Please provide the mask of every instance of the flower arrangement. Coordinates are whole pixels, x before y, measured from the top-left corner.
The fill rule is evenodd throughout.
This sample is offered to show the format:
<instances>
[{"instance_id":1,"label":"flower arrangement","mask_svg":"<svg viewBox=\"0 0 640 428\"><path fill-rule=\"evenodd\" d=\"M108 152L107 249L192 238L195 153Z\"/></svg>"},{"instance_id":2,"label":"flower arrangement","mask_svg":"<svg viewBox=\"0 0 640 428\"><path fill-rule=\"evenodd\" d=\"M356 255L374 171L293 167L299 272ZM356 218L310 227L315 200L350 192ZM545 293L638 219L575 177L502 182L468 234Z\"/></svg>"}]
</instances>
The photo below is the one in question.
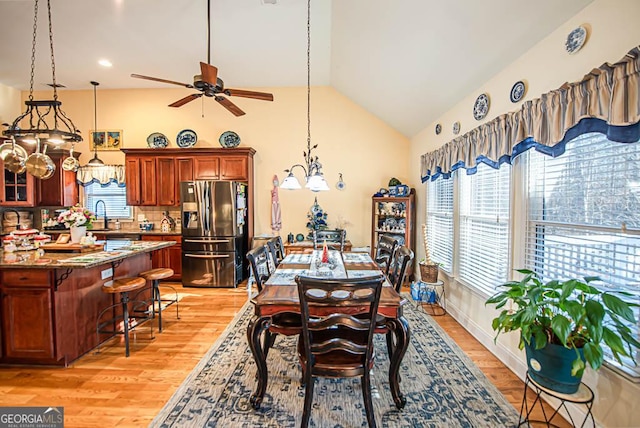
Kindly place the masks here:
<instances>
[{"instance_id":1,"label":"flower arrangement","mask_svg":"<svg viewBox=\"0 0 640 428\"><path fill-rule=\"evenodd\" d=\"M96 216L93 212L86 208L79 205L76 205L63 212L57 218L58 223L64 223L67 228L73 227L86 226L91 229L92 222L96 220Z\"/></svg>"}]
</instances>

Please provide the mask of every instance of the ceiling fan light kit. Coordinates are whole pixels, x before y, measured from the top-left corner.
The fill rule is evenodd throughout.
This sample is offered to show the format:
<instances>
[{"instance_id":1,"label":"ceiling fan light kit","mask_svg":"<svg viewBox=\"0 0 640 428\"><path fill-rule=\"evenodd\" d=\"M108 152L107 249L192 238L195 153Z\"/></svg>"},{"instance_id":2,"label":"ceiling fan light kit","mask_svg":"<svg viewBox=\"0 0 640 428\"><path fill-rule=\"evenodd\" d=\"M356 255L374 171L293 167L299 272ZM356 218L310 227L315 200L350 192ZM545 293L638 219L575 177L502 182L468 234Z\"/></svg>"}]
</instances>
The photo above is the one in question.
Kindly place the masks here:
<instances>
[{"instance_id":1,"label":"ceiling fan light kit","mask_svg":"<svg viewBox=\"0 0 640 428\"><path fill-rule=\"evenodd\" d=\"M310 85L310 47L311 43L310 36L310 6L311 0L308 0L307 11L307 149L303 154L306 165L296 164L284 171L288 174L280 187L284 189L294 190L302 188L299 182L292 172L294 168L299 167L303 169L305 173L306 183L305 187L315 192L322 191L328 191L329 187L322 172L322 165L319 161L318 156L312 156L312 150L317 148L317 144L311 146L311 139L310 96L311 92Z\"/></svg>"},{"instance_id":2,"label":"ceiling fan light kit","mask_svg":"<svg viewBox=\"0 0 640 428\"><path fill-rule=\"evenodd\" d=\"M223 80L218 77L218 70L215 66L211 65L210 54L211 50L210 46L211 38L211 21L210 0L207 0L207 63L200 62L200 74L195 75L193 79L193 84L184 83L170 80L153 77L137 74L131 74L131 77L158 82L182 86L189 89L197 89L199 93L192 94L185 97L170 104L169 107L180 107L203 96L212 98L230 112L236 116L241 116L246 113L226 97L236 97L249 98L267 101L273 101L273 94L267 93L237 89L225 88Z\"/></svg>"}]
</instances>

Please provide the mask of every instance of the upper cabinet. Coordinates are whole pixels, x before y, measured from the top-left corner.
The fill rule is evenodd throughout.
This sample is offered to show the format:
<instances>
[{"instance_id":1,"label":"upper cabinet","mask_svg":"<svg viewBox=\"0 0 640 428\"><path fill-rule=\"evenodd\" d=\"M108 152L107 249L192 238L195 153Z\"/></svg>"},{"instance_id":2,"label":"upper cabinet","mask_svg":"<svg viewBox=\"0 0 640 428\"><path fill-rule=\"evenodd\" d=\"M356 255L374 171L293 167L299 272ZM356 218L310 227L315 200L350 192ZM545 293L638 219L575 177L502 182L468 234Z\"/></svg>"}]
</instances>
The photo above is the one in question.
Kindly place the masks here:
<instances>
[{"instance_id":1,"label":"upper cabinet","mask_svg":"<svg viewBox=\"0 0 640 428\"><path fill-rule=\"evenodd\" d=\"M63 161L69 156L69 151L65 150L46 152L55 165L55 171L52 177L45 180L36 178L27 172L15 174L3 168L2 179L0 183L0 202L4 206L24 207L43 206L71 206L78 203L78 185L76 181L76 173L72 171L67 171L62 168ZM79 153L74 153L75 158L79 157Z\"/></svg>"},{"instance_id":2,"label":"upper cabinet","mask_svg":"<svg viewBox=\"0 0 640 428\"><path fill-rule=\"evenodd\" d=\"M189 149L121 149L125 154L127 201L128 205L163 206L180 206L179 184L181 181L198 180L228 180L248 182L252 186L253 174L253 161L254 149L242 147L229 149L215 148Z\"/></svg>"}]
</instances>

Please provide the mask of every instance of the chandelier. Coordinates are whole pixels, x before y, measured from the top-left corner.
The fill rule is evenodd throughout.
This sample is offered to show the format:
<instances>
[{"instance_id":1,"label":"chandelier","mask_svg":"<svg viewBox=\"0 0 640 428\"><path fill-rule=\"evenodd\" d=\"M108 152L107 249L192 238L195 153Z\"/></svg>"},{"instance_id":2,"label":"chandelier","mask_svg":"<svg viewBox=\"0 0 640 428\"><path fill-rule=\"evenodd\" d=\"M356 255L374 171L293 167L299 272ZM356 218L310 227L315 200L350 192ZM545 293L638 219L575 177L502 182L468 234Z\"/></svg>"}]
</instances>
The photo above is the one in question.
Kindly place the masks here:
<instances>
[{"instance_id":1,"label":"chandelier","mask_svg":"<svg viewBox=\"0 0 640 428\"><path fill-rule=\"evenodd\" d=\"M47 4L50 50L53 85L53 100L33 100L37 27L38 11L38 4L39 0L35 0L32 49L31 56L30 88L29 99L25 101L26 111L14 120L7 130L3 131L3 135L14 137L17 141L32 142L43 141L54 144L61 144L67 142L73 143L82 141L82 137L72 122L61 109L62 102L58 101L53 41L50 0L47 0Z\"/></svg>"},{"instance_id":2,"label":"chandelier","mask_svg":"<svg viewBox=\"0 0 640 428\"><path fill-rule=\"evenodd\" d=\"M310 99L310 47L311 43L310 36L310 6L311 0L308 0L307 11L307 148L303 155L305 164L294 164L291 168L284 170L288 175L283 181L280 187L284 189L300 189L301 185L297 178L293 174L293 169L299 167L303 169L305 173L306 184L305 187L315 192L322 191L328 191L329 187L322 173L322 166L317 155L313 156L312 151L317 148L317 144L311 146L311 138Z\"/></svg>"}]
</instances>

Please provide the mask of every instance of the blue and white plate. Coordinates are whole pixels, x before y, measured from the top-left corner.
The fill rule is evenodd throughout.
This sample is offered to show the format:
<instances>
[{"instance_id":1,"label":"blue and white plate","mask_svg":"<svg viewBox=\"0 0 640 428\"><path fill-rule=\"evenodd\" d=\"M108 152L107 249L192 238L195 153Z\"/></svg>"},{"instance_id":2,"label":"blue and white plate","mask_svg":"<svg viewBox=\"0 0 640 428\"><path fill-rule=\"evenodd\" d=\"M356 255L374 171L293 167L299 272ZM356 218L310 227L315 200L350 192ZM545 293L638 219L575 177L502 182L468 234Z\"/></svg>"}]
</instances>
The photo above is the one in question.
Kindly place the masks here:
<instances>
[{"instance_id":1,"label":"blue and white plate","mask_svg":"<svg viewBox=\"0 0 640 428\"><path fill-rule=\"evenodd\" d=\"M221 146L225 148L232 148L237 147L240 143L240 138L237 133L231 131L227 131L222 133L219 139Z\"/></svg>"},{"instance_id":2,"label":"blue and white plate","mask_svg":"<svg viewBox=\"0 0 640 428\"><path fill-rule=\"evenodd\" d=\"M186 129L181 131L177 134L176 141L177 146L181 148L188 148L192 147L196 144L197 140L197 135L194 131L189 129Z\"/></svg>"},{"instance_id":3,"label":"blue and white plate","mask_svg":"<svg viewBox=\"0 0 640 428\"><path fill-rule=\"evenodd\" d=\"M459 121L456 121L453 125L453 132L456 136L460 131L461 127L461 125Z\"/></svg>"},{"instance_id":4,"label":"blue and white plate","mask_svg":"<svg viewBox=\"0 0 640 428\"><path fill-rule=\"evenodd\" d=\"M439 135L441 133L442 129L441 124L437 123L439 124L436 124L435 131L436 135Z\"/></svg>"},{"instance_id":5,"label":"blue and white plate","mask_svg":"<svg viewBox=\"0 0 640 428\"><path fill-rule=\"evenodd\" d=\"M524 96L526 92L526 87L523 81L517 81L513 86L510 93L510 99L512 103L516 103L520 101Z\"/></svg>"},{"instance_id":6,"label":"blue and white plate","mask_svg":"<svg viewBox=\"0 0 640 428\"><path fill-rule=\"evenodd\" d=\"M476 120L481 120L486 117L489 110L489 98L487 94L483 93L476 99L473 110L473 115Z\"/></svg>"},{"instance_id":7,"label":"blue and white plate","mask_svg":"<svg viewBox=\"0 0 640 428\"><path fill-rule=\"evenodd\" d=\"M580 26L570 32L565 43L565 47L568 53L572 54L580 50L584 44L586 40L587 35L587 31L584 26Z\"/></svg>"},{"instance_id":8,"label":"blue and white plate","mask_svg":"<svg viewBox=\"0 0 640 428\"><path fill-rule=\"evenodd\" d=\"M149 147L152 148L165 148L168 146L169 142L167 138L164 134L156 132L151 134L147 137L147 142Z\"/></svg>"}]
</instances>

